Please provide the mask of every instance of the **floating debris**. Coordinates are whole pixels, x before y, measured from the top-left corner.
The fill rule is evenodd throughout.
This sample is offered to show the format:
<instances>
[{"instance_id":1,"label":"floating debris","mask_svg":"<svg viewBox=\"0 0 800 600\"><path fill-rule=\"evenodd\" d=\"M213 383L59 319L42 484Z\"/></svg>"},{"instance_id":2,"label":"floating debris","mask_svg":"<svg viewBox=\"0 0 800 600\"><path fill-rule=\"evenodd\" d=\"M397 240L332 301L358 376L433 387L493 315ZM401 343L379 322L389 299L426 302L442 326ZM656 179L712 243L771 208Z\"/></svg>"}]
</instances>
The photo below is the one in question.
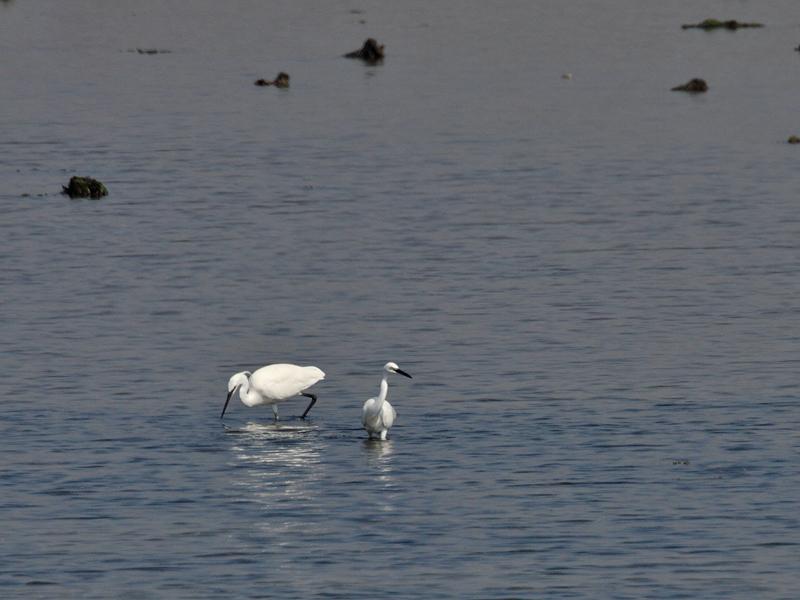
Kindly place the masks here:
<instances>
[{"instance_id":1,"label":"floating debris","mask_svg":"<svg viewBox=\"0 0 800 600\"><path fill-rule=\"evenodd\" d=\"M284 72L280 72L277 76L275 80L270 81L265 79L259 79L254 82L256 86L269 86L273 85L279 88L288 88L290 76Z\"/></svg>"},{"instance_id":2,"label":"floating debris","mask_svg":"<svg viewBox=\"0 0 800 600\"><path fill-rule=\"evenodd\" d=\"M131 53L135 53L148 55L163 54L168 54L172 52L171 50L160 49L150 48L138 48L134 49L129 49L128 52Z\"/></svg>"},{"instance_id":3,"label":"floating debris","mask_svg":"<svg viewBox=\"0 0 800 600\"><path fill-rule=\"evenodd\" d=\"M74 176L70 178L68 186L62 186L63 193L73 198L90 198L97 199L102 197L108 195L108 191L105 185L99 181L89 177L84 177Z\"/></svg>"},{"instance_id":4,"label":"floating debris","mask_svg":"<svg viewBox=\"0 0 800 600\"><path fill-rule=\"evenodd\" d=\"M361 49L345 54L344 57L362 60L370 64L376 64L383 61L385 56L384 45L378 45L377 41L372 38L368 38L364 43Z\"/></svg>"},{"instance_id":5,"label":"floating debris","mask_svg":"<svg viewBox=\"0 0 800 600\"><path fill-rule=\"evenodd\" d=\"M682 29L686 29L695 28L707 30L721 29L736 30L742 28L760 28L765 26L763 24L753 22L751 23L741 22L734 20L723 21L715 19L706 19L698 24L686 24L682 25Z\"/></svg>"},{"instance_id":6,"label":"floating debris","mask_svg":"<svg viewBox=\"0 0 800 600\"><path fill-rule=\"evenodd\" d=\"M707 92L709 88L707 83L704 79L694 78L685 84L681 85L671 88L671 91L681 91L693 93L700 93Z\"/></svg>"}]
</instances>

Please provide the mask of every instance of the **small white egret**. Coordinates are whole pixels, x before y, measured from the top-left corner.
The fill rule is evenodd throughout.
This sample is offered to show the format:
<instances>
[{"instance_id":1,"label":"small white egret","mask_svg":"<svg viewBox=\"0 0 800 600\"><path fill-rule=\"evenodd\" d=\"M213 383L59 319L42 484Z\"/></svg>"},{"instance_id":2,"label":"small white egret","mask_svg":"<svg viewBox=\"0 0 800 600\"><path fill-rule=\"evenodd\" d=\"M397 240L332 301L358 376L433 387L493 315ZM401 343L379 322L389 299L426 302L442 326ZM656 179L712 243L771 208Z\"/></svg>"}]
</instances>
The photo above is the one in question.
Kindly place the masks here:
<instances>
[{"instance_id":1,"label":"small white egret","mask_svg":"<svg viewBox=\"0 0 800 600\"><path fill-rule=\"evenodd\" d=\"M311 401L301 417L304 419L317 400L316 395L304 391L324 378L326 373L314 366L300 366L292 364L272 364L260 368L253 373L245 371L234 374L228 381L228 394L220 418L223 418L231 397L238 388L241 401L249 407L265 404L271 405L276 422L278 419L277 404L298 395L309 397Z\"/></svg>"},{"instance_id":2,"label":"small white egret","mask_svg":"<svg viewBox=\"0 0 800 600\"><path fill-rule=\"evenodd\" d=\"M380 386L380 391L378 397L374 397L367 400L364 404L362 410L362 422L363 426L367 431L371 440L374 435L379 434L381 440L386 440L388 431L391 428L396 417L396 411L386 399L388 392L388 377L390 373L396 373L411 378L411 375L400 369L396 363L392 362L388 362L383 368L383 374Z\"/></svg>"}]
</instances>

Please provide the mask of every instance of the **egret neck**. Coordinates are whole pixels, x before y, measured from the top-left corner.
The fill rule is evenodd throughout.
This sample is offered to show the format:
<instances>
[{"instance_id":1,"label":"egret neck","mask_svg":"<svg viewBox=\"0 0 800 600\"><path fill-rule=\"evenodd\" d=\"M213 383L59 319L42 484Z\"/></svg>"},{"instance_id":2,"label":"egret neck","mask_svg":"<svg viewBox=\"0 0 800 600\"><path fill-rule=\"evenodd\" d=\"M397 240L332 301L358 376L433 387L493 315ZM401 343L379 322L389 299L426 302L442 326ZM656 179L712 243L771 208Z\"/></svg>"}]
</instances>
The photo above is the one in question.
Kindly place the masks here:
<instances>
[{"instance_id":1,"label":"egret neck","mask_svg":"<svg viewBox=\"0 0 800 600\"><path fill-rule=\"evenodd\" d=\"M246 406L251 407L257 405L257 398L250 398L250 375L247 371L233 376L236 377L235 382L239 389L238 390L239 396L241 400Z\"/></svg>"},{"instance_id":2,"label":"egret neck","mask_svg":"<svg viewBox=\"0 0 800 600\"><path fill-rule=\"evenodd\" d=\"M380 414L387 396L388 394L388 372L384 372L380 385L380 392L373 406L374 415Z\"/></svg>"},{"instance_id":3,"label":"egret neck","mask_svg":"<svg viewBox=\"0 0 800 600\"><path fill-rule=\"evenodd\" d=\"M258 405L258 397L251 397L250 390L250 383L249 378L240 384L239 391L239 395L241 400L246 406L251 407Z\"/></svg>"}]
</instances>

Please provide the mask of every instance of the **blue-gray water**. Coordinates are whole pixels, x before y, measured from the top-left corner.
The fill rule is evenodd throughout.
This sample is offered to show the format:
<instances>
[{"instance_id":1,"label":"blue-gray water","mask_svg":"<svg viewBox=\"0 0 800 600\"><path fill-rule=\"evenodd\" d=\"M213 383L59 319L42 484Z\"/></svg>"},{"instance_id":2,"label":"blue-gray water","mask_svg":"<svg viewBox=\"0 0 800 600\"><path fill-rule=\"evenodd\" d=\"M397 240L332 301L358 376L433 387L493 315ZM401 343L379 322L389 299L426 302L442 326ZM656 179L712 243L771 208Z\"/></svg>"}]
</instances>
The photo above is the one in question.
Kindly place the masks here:
<instances>
[{"instance_id":1,"label":"blue-gray water","mask_svg":"<svg viewBox=\"0 0 800 600\"><path fill-rule=\"evenodd\" d=\"M798 150L784 141L798 133L800 13L793 1L555 2L132 2L13 0L0 3L0 342L0 596L4 598L796 598L798 585L800 228ZM271 425L271 411L231 404L225 430L218 419L231 373L281 361L318 365L328 373L308 423L298 420L304 400L282 406L283 427ZM390 397L400 417L388 443L367 443L359 424L361 402L376 392L381 366L392 359L415 376L391 380ZM57 193L73 173L98 177L112 192L102 201L70 200ZM708 33L679 27L709 17L765 22L765 29ZM386 63L372 67L340 58L372 35L387 46ZM698 75L709 81L709 93L692 97L668 89ZM290 72L291 89L257 88L254 79ZM158 48L170 53L142 55L135 48Z\"/></svg>"}]
</instances>

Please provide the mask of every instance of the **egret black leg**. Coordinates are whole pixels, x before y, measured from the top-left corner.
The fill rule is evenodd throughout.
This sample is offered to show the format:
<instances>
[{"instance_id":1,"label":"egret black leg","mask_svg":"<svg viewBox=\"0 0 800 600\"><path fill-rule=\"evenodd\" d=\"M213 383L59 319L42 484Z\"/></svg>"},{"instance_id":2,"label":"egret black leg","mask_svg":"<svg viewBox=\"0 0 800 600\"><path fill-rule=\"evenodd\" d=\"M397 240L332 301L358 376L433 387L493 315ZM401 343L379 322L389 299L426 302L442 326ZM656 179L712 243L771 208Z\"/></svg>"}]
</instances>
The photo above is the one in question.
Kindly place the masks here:
<instances>
[{"instance_id":1,"label":"egret black leg","mask_svg":"<svg viewBox=\"0 0 800 600\"><path fill-rule=\"evenodd\" d=\"M314 405L316 403L317 399L316 395L309 393L304 392L300 394L311 399L311 401L308 406L300 418L305 419L307 414Z\"/></svg>"}]
</instances>

